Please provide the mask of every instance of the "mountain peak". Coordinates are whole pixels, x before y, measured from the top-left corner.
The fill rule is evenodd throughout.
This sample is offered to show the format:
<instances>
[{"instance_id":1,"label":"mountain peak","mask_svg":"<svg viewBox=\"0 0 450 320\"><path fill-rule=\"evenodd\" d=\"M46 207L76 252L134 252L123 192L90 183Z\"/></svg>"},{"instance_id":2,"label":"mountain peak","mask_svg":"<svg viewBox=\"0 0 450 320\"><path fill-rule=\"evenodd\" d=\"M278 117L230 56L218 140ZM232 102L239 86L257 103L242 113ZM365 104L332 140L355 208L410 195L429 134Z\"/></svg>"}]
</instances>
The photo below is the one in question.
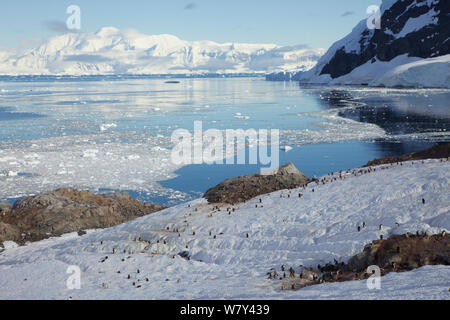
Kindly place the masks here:
<instances>
[{"instance_id":1,"label":"mountain peak","mask_svg":"<svg viewBox=\"0 0 450 320\"><path fill-rule=\"evenodd\" d=\"M101 37L105 37L121 33L122 32L118 29L114 27L110 26L107 26L103 27L96 32L96 36L97 35Z\"/></svg>"},{"instance_id":2,"label":"mountain peak","mask_svg":"<svg viewBox=\"0 0 450 320\"><path fill-rule=\"evenodd\" d=\"M42 44L39 48L13 55L0 55L0 74L7 75L27 74L32 75L50 75L54 74L63 75L146 74L198 74L225 73L229 74L246 73L261 73L285 70L299 69L308 70L314 66L322 53L320 49L300 50L296 47L282 49L276 45L258 44L227 43L222 44L211 41L185 41L171 34L148 35L132 29L120 30L114 27L103 27L95 33L76 33L66 34L51 38Z\"/></svg>"},{"instance_id":3,"label":"mountain peak","mask_svg":"<svg viewBox=\"0 0 450 320\"><path fill-rule=\"evenodd\" d=\"M449 79L447 75L450 68L450 30L448 26L450 22L450 1L428 0L383 0L381 8L381 29L369 29L366 20L362 20L349 35L333 44L312 70L300 76L301 82L310 83L349 84L381 86L434 87L450 87Z\"/></svg>"}]
</instances>

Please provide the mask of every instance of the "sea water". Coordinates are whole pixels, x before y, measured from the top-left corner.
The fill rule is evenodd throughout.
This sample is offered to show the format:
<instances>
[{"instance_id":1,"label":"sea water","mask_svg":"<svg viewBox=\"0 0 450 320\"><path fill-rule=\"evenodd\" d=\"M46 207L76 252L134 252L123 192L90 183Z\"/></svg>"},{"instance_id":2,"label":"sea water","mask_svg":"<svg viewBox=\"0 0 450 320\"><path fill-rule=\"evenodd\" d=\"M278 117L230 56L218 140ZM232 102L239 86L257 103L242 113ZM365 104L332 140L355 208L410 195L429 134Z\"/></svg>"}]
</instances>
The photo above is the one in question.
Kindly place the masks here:
<instances>
[{"instance_id":1,"label":"sea water","mask_svg":"<svg viewBox=\"0 0 450 320\"><path fill-rule=\"evenodd\" d=\"M386 89L382 88L301 86L294 82L269 82L261 78L180 78L178 83L167 83L167 78L138 76L44 77L0 77L0 199L15 199L27 195L63 187L87 188L98 192L109 191L128 191L133 196L141 200L171 205L201 196L207 189L228 178L258 172L261 165L174 165L171 160L171 134L178 129L193 130L195 121L202 121L204 130L211 129L279 129L281 137L280 145L292 147L290 152L280 151L280 165L290 161L310 177L360 166L375 158L391 155L399 155L424 149L450 140L450 91L438 89Z\"/></svg>"}]
</instances>

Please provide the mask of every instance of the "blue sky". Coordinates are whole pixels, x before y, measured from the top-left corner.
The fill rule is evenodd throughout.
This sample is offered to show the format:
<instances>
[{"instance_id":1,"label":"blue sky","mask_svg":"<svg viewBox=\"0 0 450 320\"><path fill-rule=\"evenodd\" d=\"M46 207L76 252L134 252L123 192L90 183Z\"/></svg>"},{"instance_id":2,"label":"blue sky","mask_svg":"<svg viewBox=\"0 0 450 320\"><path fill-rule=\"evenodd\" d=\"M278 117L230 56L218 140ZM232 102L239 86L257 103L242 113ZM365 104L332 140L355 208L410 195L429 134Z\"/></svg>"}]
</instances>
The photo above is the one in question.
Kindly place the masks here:
<instances>
[{"instance_id":1,"label":"blue sky","mask_svg":"<svg viewBox=\"0 0 450 320\"><path fill-rule=\"evenodd\" d=\"M367 17L366 8L370 5L379 5L381 0L230 0L223 1L213 0L112 0L39 0L2 0L0 19L0 47L9 47L32 46L49 37L58 34L57 27L67 20L66 8L72 4L80 6L82 13L82 32L94 32L104 26L112 26L122 29L135 29L147 34L159 34L166 33L175 35L185 40L211 40L219 42L273 43L281 45L307 44L313 47L327 48L335 41L348 34L358 21Z\"/></svg>"}]
</instances>

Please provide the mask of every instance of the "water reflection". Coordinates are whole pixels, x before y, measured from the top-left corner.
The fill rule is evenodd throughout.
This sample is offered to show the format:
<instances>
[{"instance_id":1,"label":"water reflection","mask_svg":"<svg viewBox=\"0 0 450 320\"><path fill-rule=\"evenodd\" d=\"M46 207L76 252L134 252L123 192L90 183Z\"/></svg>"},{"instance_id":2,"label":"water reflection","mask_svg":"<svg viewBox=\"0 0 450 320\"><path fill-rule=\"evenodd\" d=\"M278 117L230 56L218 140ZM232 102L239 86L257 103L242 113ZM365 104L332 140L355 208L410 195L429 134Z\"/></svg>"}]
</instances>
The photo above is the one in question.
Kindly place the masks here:
<instances>
[{"instance_id":1,"label":"water reflection","mask_svg":"<svg viewBox=\"0 0 450 320\"><path fill-rule=\"evenodd\" d=\"M382 128L390 135L395 135L415 133L438 132L446 132L450 130L450 92L430 94L426 94L415 91L395 93L388 93L384 95L379 94L365 97L361 95L362 91L342 90L333 89L328 91L322 91L316 95L318 99L331 108L342 108L338 115L346 118L361 122L374 124ZM345 108L351 106L353 108Z\"/></svg>"}]
</instances>

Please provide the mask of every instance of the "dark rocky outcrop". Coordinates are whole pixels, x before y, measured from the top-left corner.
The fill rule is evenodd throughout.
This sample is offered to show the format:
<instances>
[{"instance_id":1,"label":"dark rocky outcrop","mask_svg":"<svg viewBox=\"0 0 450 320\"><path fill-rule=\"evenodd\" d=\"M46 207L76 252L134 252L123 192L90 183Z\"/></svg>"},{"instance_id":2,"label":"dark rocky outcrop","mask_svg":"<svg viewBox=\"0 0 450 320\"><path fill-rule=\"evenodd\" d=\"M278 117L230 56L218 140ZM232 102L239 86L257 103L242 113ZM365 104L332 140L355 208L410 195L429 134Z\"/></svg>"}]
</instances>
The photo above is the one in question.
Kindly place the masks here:
<instances>
[{"instance_id":1,"label":"dark rocky outcrop","mask_svg":"<svg viewBox=\"0 0 450 320\"><path fill-rule=\"evenodd\" d=\"M66 233L89 229L106 228L114 226L157 211L164 209L162 206L140 202L132 198L126 193L102 195L96 195L89 191L81 191L68 188L42 194L35 196L27 197L17 201L4 215L0 214L0 243L7 240L11 240L22 244L28 241L38 241L53 236L59 236Z\"/></svg>"},{"instance_id":2,"label":"dark rocky outcrop","mask_svg":"<svg viewBox=\"0 0 450 320\"><path fill-rule=\"evenodd\" d=\"M427 265L450 265L450 235L437 235L429 236L425 234L419 235L394 235L386 240L378 240L366 246L362 252L349 260L348 264L342 268L344 272L347 271L365 272L369 266L376 265L382 269L382 273L408 271Z\"/></svg>"},{"instance_id":3,"label":"dark rocky outcrop","mask_svg":"<svg viewBox=\"0 0 450 320\"><path fill-rule=\"evenodd\" d=\"M366 29L359 37L359 52L348 52L344 46L338 48L332 57L324 66L319 74L329 74L333 79L348 74L354 69L370 61L390 61L396 57L405 54L411 57L430 58L450 54L450 13L450 1L441 1L431 2L427 0L405 0L395 2L391 7L384 12L381 18L381 29L370 30ZM437 12L435 16L438 20L438 24L431 24L405 35L401 37L396 37L403 29L410 18L417 18L431 11Z\"/></svg>"},{"instance_id":4,"label":"dark rocky outcrop","mask_svg":"<svg viewBox=\"0 0 450 320\"><path fill-rule=\"evenodd\" d=\"M418 160L435 159L439 159L446 158L450 157L450 143L446 144L435 146L429 149L409 154L397 157L388 156L383 158L373 160L367 163L364 167L375 166L386 164L396 163L401 162Z\"/></svg>"},{"instance_id":5,"label":"dark rocky outcrop","mask_svg":"<svg viewBox=\"0 0 450 320\"><path fill-rule=\"evenodd\" d=\"M207 191L204 196L208 201L210 203L224 203L233 204L245 202L259 195L265 194L284 189L291 189L303 186L309 183L311 181L291 163L289 163L279 168L277 174L267 175L258 174L239 177L226 180L215 187Z\"/></svg>"},{"instance_id":6,"label":"dark rocky outcrop","mask_svg":"<svg viewBox=\"0 0 450 320\"><path fill-rule=\"evenodd\" d=\"M393 235L387 239L374 241L366 246L363 251L350 259L347 264L335 262L302 271L301 275L297 274L283 280L282 284L282 288L286 290L297 290L309 286L327 282L340 282L366 279L371 275L367 273L368 266L379 266L382 276L392 272L405 272L428 265L450 265L450 235L444 233L437 235L417 234Z\"/></svg>"}]
</instances>

